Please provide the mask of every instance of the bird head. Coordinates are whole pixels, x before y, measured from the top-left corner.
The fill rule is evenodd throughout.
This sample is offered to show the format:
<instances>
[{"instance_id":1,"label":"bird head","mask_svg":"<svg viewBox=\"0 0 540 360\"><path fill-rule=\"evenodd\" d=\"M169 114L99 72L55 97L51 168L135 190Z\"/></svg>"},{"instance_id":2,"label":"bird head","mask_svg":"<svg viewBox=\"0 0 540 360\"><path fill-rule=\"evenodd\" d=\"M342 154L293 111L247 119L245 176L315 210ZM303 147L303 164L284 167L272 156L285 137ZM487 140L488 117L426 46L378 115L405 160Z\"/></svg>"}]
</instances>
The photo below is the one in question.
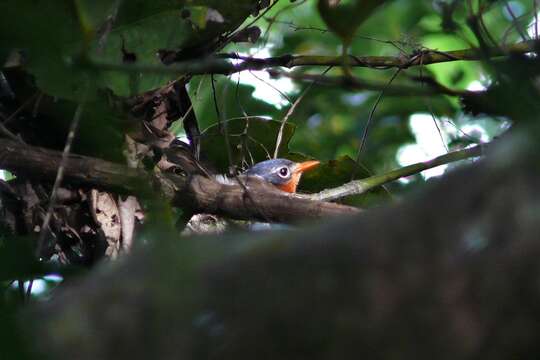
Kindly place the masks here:
<instances>
[{"instance_id":1,"label":"bird head","mask_svg":"<svg viewBox=\"0 0 540 360\"><path fill-rule=\"evenodd\" d=\"M291 193L295 192L301 176L303 172L307 171L319 165L320 161L308 161L297 163L287 159L271 159L255 164L244 173L249 176L258 176L262 178L266 181L274 185L283 191Z\"/></svg>"}]
</instances>

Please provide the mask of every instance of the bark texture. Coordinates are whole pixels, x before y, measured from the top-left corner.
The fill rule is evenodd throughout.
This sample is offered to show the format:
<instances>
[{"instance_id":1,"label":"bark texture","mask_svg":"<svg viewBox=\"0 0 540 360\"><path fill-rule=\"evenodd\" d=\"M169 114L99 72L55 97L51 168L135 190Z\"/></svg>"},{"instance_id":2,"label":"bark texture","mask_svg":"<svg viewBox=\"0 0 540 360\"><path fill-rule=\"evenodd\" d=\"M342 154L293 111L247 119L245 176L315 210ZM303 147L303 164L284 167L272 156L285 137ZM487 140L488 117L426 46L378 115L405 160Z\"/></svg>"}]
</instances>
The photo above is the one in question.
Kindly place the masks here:
<instances>
[{"instance_id":1,"label":"bark texture","mask_svg":"<svg viewBox=\"0 0 540 360\"><path fill-rule=\"evenodd\" d=\"M66 181L93 187L124 192L133 192L137 190L136 184L140 184L146 177L144 172L111 162L95 158L72 154L68 158L65 168ZM62 159L62 153L58 151L27 145L9 139L0 139L0 167L33 179L42 180L54 180Z\"/></svg>"},{"instance_id":2,"label":"bark texture","mask_svg":"<svg viewBox=\"0 0 540 360\"><path fill-rule=\"evenodd\" d=\"M164 196L178 206L192 208L194 211L228 216L234 219L258 219L267 221L290 222L297 222L302 220L355 214L359 210L348 206L305 199L279 191L257 179L246 179L240 183L229 185L219 183L213 179L197 174L189 176L191 169L181 169L184 175L177 175L173 172L153 174L149 174L142 170L129 168L123 165L89 157L71 154L68 158L64 168L66 182L141 196L148 196L148 190L151 183L157 186ZM0 167L37 180L53 180L61 163L62 156L61 152L31 146L5 139L0 139Z\"/></svg>"}]
</instances>

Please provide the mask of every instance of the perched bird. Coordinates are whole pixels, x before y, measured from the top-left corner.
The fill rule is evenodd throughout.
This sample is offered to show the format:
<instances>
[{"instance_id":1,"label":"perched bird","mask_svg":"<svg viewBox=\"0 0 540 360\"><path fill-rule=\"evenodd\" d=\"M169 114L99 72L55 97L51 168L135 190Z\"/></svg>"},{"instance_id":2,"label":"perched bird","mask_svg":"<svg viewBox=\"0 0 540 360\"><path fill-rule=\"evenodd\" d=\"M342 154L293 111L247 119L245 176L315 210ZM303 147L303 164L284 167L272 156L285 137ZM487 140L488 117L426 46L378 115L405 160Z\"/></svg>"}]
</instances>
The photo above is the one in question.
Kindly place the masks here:
<instances>
[{"instance_id":1,"label":"perched bird","mask_svg":"<svg viewBox=\"0 0 540 360\"><path fill-rule=\"evenodd\" d=\"M257 177L262 179L266 182L275 186L281 190L290 193L295 193L302 174L304 172L314 168L321 163L318 161L308 161L297 163L287 159L274 159L263 161L254 165L243 173L233 178L220 174L211 175L201 166L193 166L199 162L186 162L183 157L173 154L169 154L169 160L174 160L178 163L182 160L182 165L197 174L210 177L211 176L217 181L222 184L229 185L235 185L240 181L243 183L251 177ZM186 227L184 234L208 233L207 227L212 229L212 232L222 232L226 228L223 226L219 227L219 218L212 215L204 214L199 214L191 218ZM277 230L290 229L290 225L261 222L248 222L247 228L252 231ZM180 167L174 168L169 170L177 173L176 169L181 169ZM211 226L207 226L209 222Z\"/></svg>"},{"instance_id":2,"label":"perched bird","mask_svg":"<svg viewBox=\"0 0 540 360\"><path fill-rule=\"evenodd\" d=\"M320 161L308 161L297 163L287 159L283 159L273 159L260 162L248 169L243 175L250 176L257 176L274 185L284 192L295 193L300 179L303 172L310 170L319 165Z\"/></svg>"},{"instance_id":3,"label":"perched bird","mask_svg":"<svg viewBox=\"0 0 540 360\"><path fill-rule=\"evenodd\" d=\"M257 163L238 176L238 179L253 176L259 177L283 191L290 193L295 193L302 174L303 173L314 168L321 163L314 160L297 163L287 159L279 158L264 161ZM163 150L162 158L158 164L161 170L165 172L183 176L193 175L197 174L208 178L212 177L220 183L230 185L237 184L237 179L229 177L223 174L214 174L203 165L200 161L195 159L188 145L180 141L174 141L169 148Z\"/></svg>"}]
</instances>

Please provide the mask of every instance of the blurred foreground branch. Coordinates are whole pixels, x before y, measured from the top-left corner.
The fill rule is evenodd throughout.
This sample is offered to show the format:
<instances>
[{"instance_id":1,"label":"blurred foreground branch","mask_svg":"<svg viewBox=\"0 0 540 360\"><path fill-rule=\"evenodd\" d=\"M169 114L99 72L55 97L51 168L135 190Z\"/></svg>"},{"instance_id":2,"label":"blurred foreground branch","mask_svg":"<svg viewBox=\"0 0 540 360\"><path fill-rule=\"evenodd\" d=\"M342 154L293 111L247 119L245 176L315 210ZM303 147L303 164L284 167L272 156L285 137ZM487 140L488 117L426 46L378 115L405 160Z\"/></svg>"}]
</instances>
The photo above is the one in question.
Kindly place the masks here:
<instances>
[{"instance_id":1,"label":"blurred foreground branch","mask_svg":"<svg viewBox=\"0 0 540 360\"><path fill-rule=\"evenodd\" d=\"M80 284L68 286L24 323L35 327L31 338L41 351L52 358L105 359L183 358L190 359L334 359L357 358L433 360L535 358L540 350L539 221L540 196L538 167L530 165L538 155L536 151L516 155L513 145L438 181L421 195L391 207L376 210L354 218L300 231L267 234L194 239L190 241L160 238L154 247L91 275Z\"/></svg>"}]
</instances>

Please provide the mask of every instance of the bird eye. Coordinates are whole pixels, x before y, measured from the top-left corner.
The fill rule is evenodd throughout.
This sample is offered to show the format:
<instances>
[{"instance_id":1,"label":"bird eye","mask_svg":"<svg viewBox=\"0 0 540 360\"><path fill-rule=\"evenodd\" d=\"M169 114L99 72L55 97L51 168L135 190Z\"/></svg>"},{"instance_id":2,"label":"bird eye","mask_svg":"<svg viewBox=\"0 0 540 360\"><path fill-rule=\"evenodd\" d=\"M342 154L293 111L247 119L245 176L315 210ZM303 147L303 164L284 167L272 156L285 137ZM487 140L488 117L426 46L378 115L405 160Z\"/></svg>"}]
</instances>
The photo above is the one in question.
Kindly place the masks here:
<instances>
[{"instance_id":1,"label":"bird eye","mask_svg":"<svg viewBox=\"0 0 540 360\"><path fill-rule=\"evenodd\" d=\"M282 177L287 177L289 173L289 171L287 167L283 167L279 169L279 175Z\"/></svg>"}]
</instances>

